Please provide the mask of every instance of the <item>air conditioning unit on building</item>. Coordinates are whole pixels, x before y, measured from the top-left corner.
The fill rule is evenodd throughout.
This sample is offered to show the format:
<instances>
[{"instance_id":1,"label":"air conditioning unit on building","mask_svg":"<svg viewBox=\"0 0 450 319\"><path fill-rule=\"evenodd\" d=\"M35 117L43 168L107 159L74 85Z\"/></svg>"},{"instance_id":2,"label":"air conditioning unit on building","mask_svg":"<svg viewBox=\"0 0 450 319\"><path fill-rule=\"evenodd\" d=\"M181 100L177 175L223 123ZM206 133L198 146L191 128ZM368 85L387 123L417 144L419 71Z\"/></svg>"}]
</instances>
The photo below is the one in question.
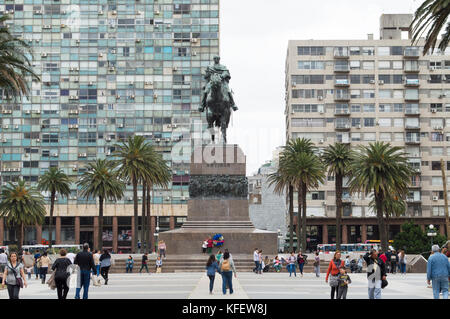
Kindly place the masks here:
<instances>
[{"instance_id":1,"label":"air conditioning unit on building","mask_svg":"<svg viewBox=\"0 0 450 319\"><path fill-rule=\"evenodd\" d=\"M117 15L117 11L114 10L114 12L113 10L111 14L113 15Z\"/></svg>"},{"instance_id":2,"label":"air conditioning unit on building","mask_svg":"<svg viewBox=\"0 0 450 319\"><path fill-rule=\"evenodd\" d=\"M43 29L51 29L51 25L45 25L44 24Z\"/></svg>"},{"instance_id":3,"label":"air conditioning unit on building","mask_svg":"<svg viewBox=\"0 0 450 319\"><path fill-rule=\"evenodd\" d=\"M161 140L162 139L158 138L156 139L155 140L156 144L157 143L161 142Z\"/></svg>"},{"instance_id":4,"label":"air conditioning unit on building","mask_svg":"<svg viewBox=\"0 0 450 319\"><path fill-rule=\"evenodd\" d=\"M174 66L173 69L173 71L176 71L174 72L178 71L178 67Z\"/></svg>"},{"instance_id":5,"label":"air conditioning unit on building","mask_svg":"<svg viewBox=\"0 0 450 319\"><path fill-rule=\"evenodd\" d=\"M116 54L116 50L114 49L112 49L111 52L111 54Z\"/></svg>"},{"instance_id":6,"label":"air conditioning unit on building","mask_svg":"<svg viewBox=\"0 0 450 319\"><path fill-rule=\"evenodd\" d=\"M129 98L131 99L135 99L135 95L130 95Z\"/></svg>"},{"instance_id":7,"label":"air conditioning unit on building","mask_svg":"<svg viewBox=\"0 0 450 319\"><path fill-rule=\"evenodd\" d=\"M156 94L153 95L154 100L156 100L158 97L158 95Z\"/></svg>"},{"instance_id":8,"label":"air conditioning unit on building","mask_svg":"<svg viewBox=\"0 0 450 319\"><path fill-rule=\"evenodd\" d=\"M191 41L191 43L197 43L198 41L198 39L196 38L192 38Z\"/></svg>"},{"instance_id":9,"label":"air conditioning unit on building","mask_svg":"<svg viewBox=\"0 0 450 319\"><path fill-rule=\"evenodd\" d=\"M101 10L99 10L98 13L98 15L103 15L104 12Z\"/></svg>"},{"instance_id":10,"label":"air conditioning unit on building","mask_svg":"<svg viewBox=\"0 0 450 319\"><path fill-rule=\"evenodd\" d=\"M69 129L78 129L79 125L78 127L78 124L72 124L74 125L69 125Z\"/></svg>"},{"instance_id":11,"label":"air conditioning unit on building","mask_svg":"<svg viewBox=\"0 0 450 319\"><path fill-rule=\"evenodd\" d=\"M155 12L156 15L159 15L160 13L159 9L158 11L157 9Z\"/></svg>"},{"instance_id":12,"label":"air conditioning unit on building","mask_svg":"<svg viewBox=\"0 0 450 319\"><path fill-rule=\"evenodd\" d=\"M7 141L6 137L5 139L4 137L1 141L3 142L1 143L6 143Z\"/></svg>"},{"instance_id":13,"label":"air conditioning unit on building","mask_svg":"<svg viewBox=\"0 0 450 319\"><path fill-rule=\"evenodd\" d=\"M42 13L42 11L40 10L36 10L34 13L34 14L39 15L43 14Z\"/></svg>"},{"instance_id":14,"label":"air conditioning unit on building","mask_svg":"<svg viewBox=\"0 0 450 319\"><path fill-rule=\"evenodd\" d=\"M12 110L3 110L2 113L5 114L12 114Z\"/></svg>"},{"instance_id":15,"label":"air conditioning unit on building","mask_svg":"<svg viewBox=\"0 0 450 319\"><path fill-rule=\"evenodd\" d=\"M79 111L77 110L71 110L70 109L69 114L79 114Z\"/></svg>"},{"instance_id":16,"label":"air conditioning unit on building","mask_svg":"<svg viewBox=\"0 0 450 319\"><path fill-rule=\"evenodd\" d=\"M41 56L42 57L44 58L48 56L48 54L46 53L42 53Z\"/></svg>"},{"instance_id":17,"label":"air conditioning unit on building","mask_svg":"<svg viewBox=\"0 0 450 319\"><path fill-rule=\"evenodd\" d=\"M323 144L324 143L324 139L320 139L319 142L319 144Z\"/></svg>"},{"instance_id":18,"label":"air conditioning unit on building","mask_svg":"<svg viewBox=\"0 0 450 319\"><path fill-rule=\"evenodd\" d=\"M26 109L25 114L31 114L31 110L27 110Z\"/></svg>"},{"instance_id":19,"label":"air conditioning unit on building","mask_svg":"<svg viewBox=\"0 0 450 319\"><path fill-rule=\"evenodd\" d=\"M165 197L164 199L165 201L169 201L172 199L169 197Z\"/></svg>"},{"instance_id":20,"label":"air conditioning unit on building","mask_svg":"<svg viewBox=\"0 0 450 319\"><path fill-rule=\"evenodd\" d=\"M197 56L197 52L196 51L192 51L192 56Z\"/></svg>"},{"instance_id":21,"label":"air conditioning unit on building","mask_svg":"<svg viewBox=\"0 0 450 319\"><path fill-rule=\"evenodd\" d=\"M78 100L78 96L74 95L70 95L72 96L69 96L69 100Z\"/></svg>"},{"instance_id":22,"label":"air conditioning unit on building","mask_svg":"<svg viewBox=\"0 0 450 319\"><path fill-rule=\"evenodd\" d=\"M358 124L357 129L361 129L361 127L363 126L359 125Z\"/></svg>"},{"instance_id":23,"label":"air conditioning unit on building","mask_svg":"<svg viewBox=\"0 0 450 319\"><path fill-rule=\"evenodd\" d=\"M111 141L111 137L106 137L105 140L109 142Z\"/></svg>"},{"instance_id":24,"label":"air conditioning unit on building","mask_svg":"<svg viewBox=\"0 0 450 319\"><path fill-rule=\"evenodd\" d=\"M59 25L62 27L60 28L63 28L68 27L66 26L68 25L64 24Z\"/></svg>"},{"instance_id":25,"label":"air conditioning unit on building","mask_svg":"<svg viewBox=\"0 0 450 319\"><path fill-rule=\"evenodd\" d=\"M437 196L433 196L432 200L433 198L433 201L438 201L439 199L439 197Z\"/></svg>"},{"instance_id":26,"label":"air conditioning unit on building","mask_svg":"<svg viewBox=\"0 0 450 319\"><path fill-rule=\"evenodd\" d=\"M133 201L133 197L127 197L128 202L129 201Z\"/></svg>"},{"instance_id":27,"label":"air conditioning unit on building","mask_svg":"<svg viewBox=\"0 0 450 319\"><path fill-rule=\"evenodd\" d=\"M52 153L51 156L54 157L58 157L58 153Z\"/></svg>"},{"instance_id":28,"label":"air conditioning unit on building","mask_svg":"<svg viewBox=\"0 0 450 319\"><path fill-rule=\"evenodd\" d=\"M87 157L87 154L85 153L79 153L79 156L78 157L82 158Z\"/></svg>"},{"instance_id":29,"label":"air conditioning unit on building","mask_svg":"<svg viewBox=\"0 0 450 319\"><path fill-rule=\"evenodd\" d=\"M438 111L435 109L431 109L431 113L436 113Z\"/></svg>"},{"instance_id":30,"label":"air conditioning unit on building","mask_svg":"<svg viewBox=\"0 0 450 319\"><path fill-rule=\"evenodd\" d=\"M318 96L318 100L322 101L323 100L323 96Z\"/></svg>"},{"instance_id":31,"label":"air conditioning unit on building","mask_svg":"<svg viewBox=\"0 0 450 319\"><path fill-rule=\"evenodd\" d=\"M443 130L443 127L441 126L434 126L433 129L436 130Z\"/></svg>"},{"instance_id":32,"label":"air conditioning unit on building","mask_svg":"<svg viewBox=\"0 0 450 319\"><path fill-rule=\"evenodd\" d=\"M124 126L124 124L120 123L117 125L119 128L123 128Z\"/></svg>"},{"instance_id":33,"label":"air conditioning unit on building","mask_svg":"<svg viewBox=\"0 0 450 319\"><path fill-rule=\"evenodd\" d=\"M111 72L115 71L115 67L109 67L109 71Z\"/></svg>"},{"instance_id":34,"label":"air conditioning unit on building","mask_svg":"<svg viewBox=\"0 0 450 319\"><path fill-rule=\"evenodd\" d=\"M118 93L116 96L116 99L120 99L121 97Z\"/></svg>"},{"instance_id":35,"label":"air conditioning unit on building","mask_svg":"<svg viewBox=\"0 0 450 319\"><path fill-rule=\"evenodd\" d=\"M40 143L40 139L39 138L35 140L35 142Z\"/></svg>"},{"instance_id":36,"label":"air conditioning unit on building","mask_svg":"<svg viewBox=\"0 0 450 319\"><path fill-rule=\"evenodd\" d=\"M177 128L179 126L176 124L172 124L172 128Z\"/></svg>"},{"instance_id":37,"label":"air conditioning unit on building","mask_svg":"<svg viewBox=\"0 0 450 319\"><path fill-rule=\"evenodd\" d=\"M5 124L7 125L3 125L4 130L5 129L9 129L9 125Z\"/></svg>"},{"instance_id":38,"label":"air conditioning unit on building","mask_svg":"<svg viewBox=\"0 0 450 319\"><path fill-rule=\"evenodd\" d=\"M15 128L16 130L19 129L19 125L15 125Z\"/></svg>"},{"instance_id":39,"label":"air conditioning unit on building","mask_svg":"<svg viewBox=\"0 0 450 319\"><path fill-rule=\"evenodd\" d=\"M147 81L146 80L145 85L149 85L148 86L153 84L153 82L151 81Z\"/></svg>"},{"instance_id":40,"label":"air conditioning unit on building","mask_svg":"<svg viewBox=\"0 0 450 319\"><path fill-rule=\"evenodd\" d=\"M136 43L140 43L142 41L140 39L136 39L135 41Z\"/></svg>"},{"instance_id":41,"label":"air conditioning unit on building","mask_svg":"<svg viewBox=\"0 0 450 319\"><path fill-rule=\"evenodd\" d=\"M370 84L375 84L375 80L370 80Z\"/></svg>"},{"instance_id":42,"label":"air conditioning unit on building","mask_svg":"<svg viewBox=\"0 0 450 319\"><path fill-rule=\"evenodd\" d=\"M379 85L383 85L384 84L384 80L379 80L378 83Z\"/></svg>"},{"instance_id":43,"label":"air conditioning unit on building","mask_svg":"<svg viewBox=\"0 0 450 319\"><path fill-rule=\"evenodd\" d=\"M72 171L78 171L78 167L77 166L73 166L72 169Z\"/></svg>"}]
</instances>

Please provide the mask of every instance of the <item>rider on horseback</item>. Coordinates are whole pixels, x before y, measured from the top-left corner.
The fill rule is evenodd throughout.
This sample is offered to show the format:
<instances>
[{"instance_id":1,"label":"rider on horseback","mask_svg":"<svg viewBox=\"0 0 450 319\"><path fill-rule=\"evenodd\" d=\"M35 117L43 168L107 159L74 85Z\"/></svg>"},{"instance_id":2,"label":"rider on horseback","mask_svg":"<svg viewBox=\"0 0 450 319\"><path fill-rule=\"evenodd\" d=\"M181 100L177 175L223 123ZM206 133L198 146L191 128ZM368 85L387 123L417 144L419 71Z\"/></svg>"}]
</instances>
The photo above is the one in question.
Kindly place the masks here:
<instances>
[{"instance_id":1,"label":"rider on horseback","mask_svg":"<svg viewBox=\"0 0 450 319\"><path fill-rule=\"evenodd\" d=\"M202 89L204 89L202 97L201 106L199 109L200 113L204 111L206 107L206 103L208 94L211 88L211 75L215 73L215 74L219 74L222 80L222 84L225 88L231 102L231 107L234 111L238 110L237 106L235 105L234 100L232 94L229 89L228 83L231 78L229 71L224 65L219 64L220 60L220 57L216 55L213 59L214 59L214 64L208 66L205 72L204 78L207 82L206 86Z\"/></svg>"}]
</instances>

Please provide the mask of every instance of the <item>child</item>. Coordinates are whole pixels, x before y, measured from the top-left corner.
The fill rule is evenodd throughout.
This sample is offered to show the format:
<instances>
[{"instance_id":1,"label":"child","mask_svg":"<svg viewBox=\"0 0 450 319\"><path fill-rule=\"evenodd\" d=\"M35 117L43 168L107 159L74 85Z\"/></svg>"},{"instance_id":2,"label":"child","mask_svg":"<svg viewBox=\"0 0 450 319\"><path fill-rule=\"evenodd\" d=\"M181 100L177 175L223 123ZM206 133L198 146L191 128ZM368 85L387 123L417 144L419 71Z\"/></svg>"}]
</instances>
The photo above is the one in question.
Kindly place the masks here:
<instances>
[{"instance_id":1,"label":"child","mask_svg":"<svg viewBox=\"0 0 450 319\"><path fill-rule=\"evenodd\" d=\"M158 256L156 262L156 273L161 273L162 271L162 262L161 257Z\"/></svg>"},{"instance_id":2,"label":"child","mask_svg":"<svg viewBox=\"0 0 450 319\"><path fill-rule=\"evenodd\" d=\"M347 292L348 288L348 284L352 283L351 282L350 276L347 274L345 266L341 266L340 269L340 273L338 276L338 292L337 299L346 299Z\"/></svg>"}]
</instances>

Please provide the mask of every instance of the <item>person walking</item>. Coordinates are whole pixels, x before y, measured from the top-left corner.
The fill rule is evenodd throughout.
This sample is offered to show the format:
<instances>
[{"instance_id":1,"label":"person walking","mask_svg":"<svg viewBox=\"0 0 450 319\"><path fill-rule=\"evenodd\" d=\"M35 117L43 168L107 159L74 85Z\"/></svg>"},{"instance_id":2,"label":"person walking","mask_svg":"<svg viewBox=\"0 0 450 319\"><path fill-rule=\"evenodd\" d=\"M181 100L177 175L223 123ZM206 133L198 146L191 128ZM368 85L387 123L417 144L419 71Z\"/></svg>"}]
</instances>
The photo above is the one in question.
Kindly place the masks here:
<instances>
[{"instance_id":1,"label":"person walking","mask_svg":"<svg viewBox=\"0 0 450 319\"><path fill-rule=\"evenodd\" d=\"M214 255L210 255L206 265L207 275L210 281L209 286L209 294L212 295L213 293L214 283L216 271L217 272L221 273L220 272L219 266L217 261Z\"/></svg>"},{"instance_id":2,"label":"person walking","mask_svg":"<svg viewBox=\"0 0 450 319\"><path fill-rule=\"evenodd\" d=\"M347 273L346 268L347 267L344 266L340 267L340 273L338 276L338 290L337 299L346 299L348 289L348 285L352 282L349 275Z\"/></svg>"},{"instance_id":3,"label":"person walking","mask_svg":"<svg viewBox=\"0 0 450 319\"><path fill-rule=\"evenodd\" d=\"M139 271L140 274L144 268L146 269L147 273L149 273L148 264L147 266L148 260L148 253L146 253L142 256L141 267Z\"/></svg>"},{"instance_id":4,"label":"person walking","mask_svg":"<svg viewBox=\"0 0 450 319\"><path fill-rule=\"evenodd\" d=\"M224 295L226 294L227 288L228 286L231 295L232 293L233 295L232 277L234 272L235 279L237 276L236 271L233 260L230 257L230 252L226 251L221 261L219 266L220 272L222 276L222 290Z\"/></svg>"},{"instance_id":5,"label":"person walking","mask_svg":"<svg viewBox=\"0 0 450 319\"><path fill-rule=\"evenodd\" d=\"M27 287L27 283L24 272L24 268L23 264L19 262L18 257L18 253L12 252L9 257L9 263L8 261L3 273L2 282L2 289L6 283L8 291L9 299L19 299L19 293L21 288Z\"/></svg>"},{"instance_id":6,"label":"person walking","mask_svg":"<svg viewBox=\"0 0 450 319\"><path fill-rule=\"evenodd\" d=\"M328 283L328 278L330 278L330 280L329 284L331 288L331 299L334 299L338 294L338 276L340 272L340 270L339 272L340 267L344 266L344 261L341 261L341 253L338 249L334 255L332 260L330 262L327 271L325 282Z\"/></svg>"},{"instance_id":7,"label":"person walking","mask_svg":"<svg viewBox=\"0 0 450 319\"><path fill-rule=\"evenodd\" d=\"M96 272L95 273L97 277L100 275L100 261L101 251L99 250L95 250L93 256L94 263L96 268Z\"/></svg>"},{"instance_id":8,"label":"person walking","mask_svg":"<svg viewBox=\"0 0 450 319\"><path fill-rule=\"evenodd\" d=\"M429 257L427 265L427 283L429 286L432 282L433 295L434 299L440 299L440 293L442 293L444 299L448 299L449 280L450 274L450 263L446 255L442 254L438 245L433 245L432 250L433 254Z\"/></svg>"},{"instance_id":9,"label":"person walking","mask_svg":"<svg viewBox=\"0 0 450 319\"><path fill-rule=\"evenodd\" d=\"M259 265L259 252L258 248L255 248L253 255L253 259L255 264L255 268L253 268L253 272L257 274L258 273Z\"/></svg>"},{"instance_id":10,"label":"person walking","mask_svg":"<svg viewBox=\"0 0 450 319\"><path fill-rule=\"evenodd\" d=\"M55 271L55 277L54 277L57 293L58 299L66 299L68 294L69 288L67 284L67 280L70 275L67 269L73 263L67 257L67 253L65 249L61 249L59 253L61 257L56 259L52 266L52 270Z\"/></svg>"},{"instance_id":11,"label":"person walking","mask_svg":"<svg viewBox=\"0 0 450 319\"><path fill-rule=\"evenodd\" d=\"M262 274L263 262L262 254L262 250L259 250L258 253L258 268L257 272L258 274Z\"/></svg>"},{"instance_id":12,"label":"person walking","mask_svg":"<svg viewBox=\"0 0 450 319\"><path fill-rule=\"evenodd\" d=\"M0 275L3 275L3 273L7 265L8 261L8 257L3 249L0 249Z\"/></svg>"},{"instance_id":13,"label":"person walking","mask_svg":"<svg viewBox=\"0 0 450 319\"><path fill-rule=\"evenodd\" d=\"M111 260L111 256L106 248L102 254L99 259L100 261L100 273L102 277L103 277L105 281L105 285L108 285L108 279L109 281L108 275L111 265L112 265Z\"/></svg>"},{"instance_id":14,"label":"person walking","mask_svg":"<svg viewBox=\"0 0 450 319\"><path fill-rule=\"evenodd\" d=\"M36 251L34 255L34 272L36 277L36 281L40 276L40 270L38 264L38 260L41 256L40 251L39 249L36 249Z\"/></svg>"},{"instance_id":15,"label":"person walking","mask_svg":"<svg viewBox=\"0 0 450 319\"><path fill-rule=\"evenodd\" d=\"M404 250L401 250L398 256L399 260L400 271L402 275L406 275L406 267L407 261L406 257L405 252Z\"/></svg>"},{"instance_id":16,"label":"person walking","mask_svg":"<svg viewBox=\"0 0 450 319\"><path fill-rule=\"evenodd\" d=\"M320 261L319 252L316 252L315 254L314 261L314 265L313 263L314 269L314 271L316 275L316 277L320 277Z\"/></svg>"},{"instance_id":17,"label":"person walking","mask_svg":"<svg viewBox=\"0 0 450 319\"><path fill-rule=\"evenodd\" d=\"M397 268L397 263L399 262L399 258L396 252L393 250L390 257L390 271L392 274L396 274Z\"/></svg>"},{"instance_id":18,"label":"person walking","mask_svg":"<svg viewBox=\"0 0 450 319\"><path fill-rule=\"evenodd\" d=\"M350 268L350 261L351 263L350 258L350 256L347 255L344 262L344 265L347 269Z\"/></svg>"},{"instance_id":19,"label":"person walking","mask_svg":"<svg viewBox=\"0 0 450 319\"><path fill-rule=\"evenodd\" d=\"M306 256L302 254L302 252L300 249L299 252L297 256L297 262L301 276L302 278L303 276L303 270L306 260Z\"/></svg>"},{"instance_id":20,"label":"person walking","mask_svg":"<svg viewBox=\"0 0 450 319\"><path fill-rule=\"evenodd\" d=\"M363 255L360 255L360 256L357 262L358 272L361 273L362 273L363 267L364 262Z\"/></svg>"},{"instance_id":21,"label":"person walking","mask_svg":"<svg viewBox=\"0 0 450 319\"><path fill-rule=\"evenodd\" d=\"M385 254L386 260L385 262L386 266L386 272L389 273L391 272L391 257L393 254L392 250L390 249L389 248Z\"/></svg>"},{"instance_id":22,"label":"person walking","mask_svg":"<svg viewBox=\"0 0 450 319\"><path fill-rule=\"evenodd\" d=\"M166 245L164 241L162 240L160 241L159 242L158 248L159 250L159 256L162 258L163 255L165 260L166 256Z\"/></svg>"},{"instance_id":23,"label":"person walking","mask_svg":"<svg viewBox=\"0 0 450 319\"><path fill-rule=\"evenodd\" d=\"M289 272L289 277L291 277L293 271L296 278L296 264L295 266L296 258L294 252L291 252L291 255L288 257L287 262L288 263L287 268Z\"/></svg>"},{"instance_id":24,"label":"person walking","mask_svg":"<svg viewBox=\"0 0 450 319\"><path fill-rule=\"evenodd\" d=\"M47 257L47 252L44 252L40 258L38 260L40 267L41 283L44 284L45 284L46 278L46 276L48 272L48 268L51 262L48 256Z\"/></svg>"},{"instance_id":25,"label":"person walking","mask_svg":"<svg viewBox=\"0 0 450 319\"><path fill-rule=\"evenodd\" d=\"M382 281L386 280L386 271L385 264L382 259L378 258L378 253L376 249L372 249L372 250L364 255L364 259L366 263L367 267L368 289L369 299L381 299Z\"/></svg>"},{"instance_id":26,"label":"person walking","mask_svg":"<svg viewBox=\"0 0 450 319\"><path fill-rule=\"evenodd\" d=\"M126 262L126 273L132 273L134 262L133 258L130 254Z\"/></svg>"},{"instance_id":27,"label":"person walking","mask_svg":"<svg viewBox=\"0 0 450 319\"><path fill-rule=\"evenodd\" d=\"M96 270L92 254L89 251L89 244L85 243L83 246L83 251L79 252L76 256L74 262L80 268L79 275L79 285L76 289L75 299L80 299L80 293L82 287L83 289L83 299L88 299L88 293L89 289L90 281L91 270L94 271Z\"/></svg>"}]
</instances>

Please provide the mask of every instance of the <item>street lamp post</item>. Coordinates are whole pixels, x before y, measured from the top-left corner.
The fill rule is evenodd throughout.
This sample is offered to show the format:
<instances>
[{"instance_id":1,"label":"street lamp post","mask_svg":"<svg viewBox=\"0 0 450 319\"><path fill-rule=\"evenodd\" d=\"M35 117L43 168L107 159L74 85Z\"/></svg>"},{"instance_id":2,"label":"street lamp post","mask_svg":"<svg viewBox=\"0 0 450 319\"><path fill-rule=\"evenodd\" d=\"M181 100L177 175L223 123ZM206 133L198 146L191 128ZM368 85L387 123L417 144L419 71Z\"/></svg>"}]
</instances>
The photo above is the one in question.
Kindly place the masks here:
<instances>
[{"instance_id":1,"label":"street lamp post","mask_svg":"<svg viewBox=\"0 0 450 319\"><path fill-rule=\"evenodd\" d=\"M157 253L158 238L159 234L159 230L160 230L159 226L156 226L155 230L156 232L154 233L155 239L155 252Z\"/></svg>"},{"instance_id":2,"label":"street lamp post","mask_svg":"<svg viewBox=\"0 0 450 319\"><path fill-rule=\"evenodd\" d=\"M434 225L430 224L428 228L429 228L428 232L427 233L427 237L428 235L431 239L431 245L433 245L433 236L434 238L437 234L435 230L434 229Z\"/></svg>"}]
</instances>

